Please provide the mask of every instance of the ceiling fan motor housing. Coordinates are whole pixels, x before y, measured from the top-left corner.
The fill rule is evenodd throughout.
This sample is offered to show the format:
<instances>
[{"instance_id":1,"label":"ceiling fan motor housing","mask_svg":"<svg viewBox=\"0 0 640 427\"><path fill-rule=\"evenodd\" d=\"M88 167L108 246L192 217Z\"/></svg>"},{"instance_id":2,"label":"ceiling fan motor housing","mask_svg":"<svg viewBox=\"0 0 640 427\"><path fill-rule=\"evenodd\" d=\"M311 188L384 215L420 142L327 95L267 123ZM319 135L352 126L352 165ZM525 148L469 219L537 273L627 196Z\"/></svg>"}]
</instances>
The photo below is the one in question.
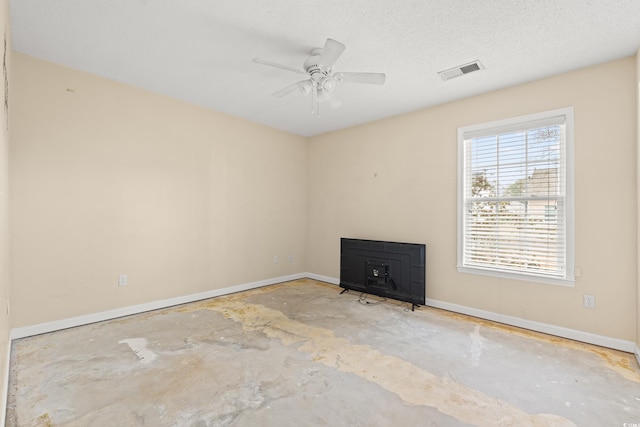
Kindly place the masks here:
<instances>
[{"instance_id":1,"label":"ceiling fan motor housing","mask_svg":"<svg viewBox=\"0 0 640 427\"><path fill-rule=\"evenodd\" d=\"M309 75L311 81L315 84L318 89L330 94L335 89L336 81L333 77L330 77L331 68L323 65L319 62L320 58L319 52L317 51L322 49L314 49L312 56L308 57L303 66L305 70Z\"/></svg>"},{"instance_id":2,"label":"ceiling fan motor housing","mask_svg":"<svg viewBox=\"0 0 640 427\"><path fill-rule=\"evenodd\" d=\"M323 75L326 76L330 72L329 68L324 66L319 62L321 56L317 55L312 55L305 60L303 67L308 74L315 80L320 80Z\"/></svg>"}]
</instances>

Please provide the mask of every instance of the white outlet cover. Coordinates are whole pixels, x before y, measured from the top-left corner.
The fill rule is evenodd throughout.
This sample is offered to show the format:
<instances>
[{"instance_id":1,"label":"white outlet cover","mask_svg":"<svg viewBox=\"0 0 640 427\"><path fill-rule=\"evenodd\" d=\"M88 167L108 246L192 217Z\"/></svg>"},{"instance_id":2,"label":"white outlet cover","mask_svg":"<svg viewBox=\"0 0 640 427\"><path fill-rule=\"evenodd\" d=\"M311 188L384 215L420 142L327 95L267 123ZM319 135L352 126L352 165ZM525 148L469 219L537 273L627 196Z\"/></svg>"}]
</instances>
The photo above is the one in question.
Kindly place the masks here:
<instances>
[{"instance_id":1,"label":"white outlet cover","mask_svg":"<svg viewBox=\"0 0 640 427\"><path fill-rule=\"evenodd\" d=\"M594 309L595 307L595 296L591 295L585 295L587 294L583 295L583 300L584 306L585 308Z\"/></svg>"}]
</instances>

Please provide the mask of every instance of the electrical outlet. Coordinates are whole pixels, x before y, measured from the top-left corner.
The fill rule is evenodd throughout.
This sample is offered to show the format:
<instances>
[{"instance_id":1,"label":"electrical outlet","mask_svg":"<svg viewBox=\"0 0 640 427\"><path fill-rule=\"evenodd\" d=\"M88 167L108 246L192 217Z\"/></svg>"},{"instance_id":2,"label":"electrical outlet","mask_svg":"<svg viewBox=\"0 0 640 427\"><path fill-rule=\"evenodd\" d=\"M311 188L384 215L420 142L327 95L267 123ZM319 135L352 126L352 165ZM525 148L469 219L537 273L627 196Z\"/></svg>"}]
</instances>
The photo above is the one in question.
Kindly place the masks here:
<instances>
[{"instance_id":1,"label":"electrical outlet","mask_svg":"<svg viewBox=\"0 0 640 427\"><path fill-rule=\"evenodd\" d=\"M128 283L128 279L127 274L120 274L118 278L118 286L126 286Z\"/></svg>"},{"instance_id":2,"label":"electrical outlet","mask_svg":"<svg viewBox=\"0 0 640 427\"><path fill-rule=\"evenodd\" d=\"M293 263L294 259L294 256L293 255L289 255L288 260L289 263Z\"/></svg>"},{"instance_id":3,"label":"electrical outlet","mask_svg":"<svg viewBox=\"0 0 640 427\"><path fill-rule=\"evenodd\" d=\"M591 295L585 295L587 294L583 295L583 299L584 307L590 309L595 309L595 296Z\"/></svg>"},{"instance_id":4,"label":"electrical outlet","mask_svg":"<svg viewBox=\"0 0 640 427\"><path fill-rule=\"evenodd\" d=\"M278 264L278 256L276 255L274 255L273 259L273 263L276 264Z\"/></svg>"}]
</instances>

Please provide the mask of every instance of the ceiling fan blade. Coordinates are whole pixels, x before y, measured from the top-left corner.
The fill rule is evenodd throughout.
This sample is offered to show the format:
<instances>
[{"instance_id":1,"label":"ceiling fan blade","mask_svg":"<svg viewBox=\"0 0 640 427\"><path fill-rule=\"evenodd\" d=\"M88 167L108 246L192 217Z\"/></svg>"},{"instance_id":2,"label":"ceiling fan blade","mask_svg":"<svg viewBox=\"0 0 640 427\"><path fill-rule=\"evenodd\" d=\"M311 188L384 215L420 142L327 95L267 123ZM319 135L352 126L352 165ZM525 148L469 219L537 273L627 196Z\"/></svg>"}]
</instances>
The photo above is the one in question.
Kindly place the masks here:
<instances>
[{"instance_id":1,"label":"ceiling fan blade","mask_svg":"<svg viewBox=\"0 0 640 427\"><path fill-rule=\"evenodd\" d=\"M330 68L336 61L344 51L346 47L345 45L335 40L328 38L325 43L325 45L320 56L319 62L323 65Z\"/></svg>"},{"instance_id":2,"label":"ceiling fan blade","mask_svg":"<svg viewBox=\"0 0 640 427\"><path fill-rule=\"evenodd\" d=\"M277 68L297 73L306 74L306 71L302 70L296 68L266 60L259 58L254 58L252 62L256 63Z\"/></svg>"},{"instance_id":3,"label":"ceiling fan blade","mask_svg":"<svg viewBox=\"0 0 640 427\"><path fill-rule=\"evenodd\" d=\"M340 72L334 74L334 78L339 81L359 83L374 84L381 85L385 83L386 75L383 73L373 73L351 72Z\"/></svg>"},{"instance_id":4,"label":"ceiling fan blade","mask_svg":"<svg viewBox=\"0 0 640 427\"><path fill-rule=\"evenodd\" d=\"M297 82L293 84L277 91L272 94L272 96L277 97L282 97L294 91L299 89L299 86L301 82Z\"/></svg>"}]
</instances>

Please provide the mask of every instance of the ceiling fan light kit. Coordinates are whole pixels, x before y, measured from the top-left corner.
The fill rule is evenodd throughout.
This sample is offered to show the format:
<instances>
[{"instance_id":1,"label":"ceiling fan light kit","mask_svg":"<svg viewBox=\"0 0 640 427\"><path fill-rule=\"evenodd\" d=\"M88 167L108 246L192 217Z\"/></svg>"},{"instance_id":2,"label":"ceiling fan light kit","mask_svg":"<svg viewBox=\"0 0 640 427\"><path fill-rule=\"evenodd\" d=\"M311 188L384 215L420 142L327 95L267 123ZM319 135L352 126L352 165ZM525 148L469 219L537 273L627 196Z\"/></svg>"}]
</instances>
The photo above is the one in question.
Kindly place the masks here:
<instances>
[{"instance_id":1,"label":"ceiling fan light kit","mask_svg":"<svg viewBox=\"0 0 640 427\"><path fill-rule=\"evenodd\" d=\"M305 96L310 94L312 99L311 113L319 118L319 102L332 100L331 95L339 82L361 83L383 85L387 76L383 73L349 72L332 73L332 68L334 64L344 51L346 46L338 41L328 38L323 48L312 48L311 55L303 62L303 70L259 58L254 58L253 62L301 74L306 74L308 78L276 91L272 95L276 97L282 97L298 89ZM334 100L331 105L335 107L341 105L339 101Z\"/></svg>"}]
</instances>

